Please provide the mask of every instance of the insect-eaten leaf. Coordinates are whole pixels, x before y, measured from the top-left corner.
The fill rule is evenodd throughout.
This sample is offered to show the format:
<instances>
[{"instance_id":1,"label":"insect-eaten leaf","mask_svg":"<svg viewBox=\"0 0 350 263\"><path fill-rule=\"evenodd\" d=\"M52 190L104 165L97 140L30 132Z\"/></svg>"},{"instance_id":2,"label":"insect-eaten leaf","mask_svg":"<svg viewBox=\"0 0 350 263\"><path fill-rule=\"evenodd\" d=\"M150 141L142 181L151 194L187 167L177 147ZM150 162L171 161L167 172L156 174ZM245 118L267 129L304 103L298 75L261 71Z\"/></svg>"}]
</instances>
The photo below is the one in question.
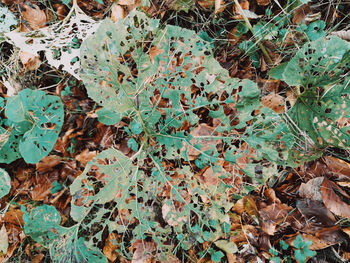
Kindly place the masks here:
<instances>
[{"instance_id":1,"label":"insect-eaten leaf","mask_svg":"<svg viewBox=\"0 0 350 263\"><path fill-rule=\"evenodd\" d=\"M53 147L57 139L63 123L64 117L64 111L61 99L58 96L46 95L45 91L25 89L18 94L9 98L6 103L5 112L7 119L3 120L3 126L12 131L6 143L0 149L0 162L9 163L21 157L28 163L36 163L49 154Z\"/></svg>"}]
</instances>

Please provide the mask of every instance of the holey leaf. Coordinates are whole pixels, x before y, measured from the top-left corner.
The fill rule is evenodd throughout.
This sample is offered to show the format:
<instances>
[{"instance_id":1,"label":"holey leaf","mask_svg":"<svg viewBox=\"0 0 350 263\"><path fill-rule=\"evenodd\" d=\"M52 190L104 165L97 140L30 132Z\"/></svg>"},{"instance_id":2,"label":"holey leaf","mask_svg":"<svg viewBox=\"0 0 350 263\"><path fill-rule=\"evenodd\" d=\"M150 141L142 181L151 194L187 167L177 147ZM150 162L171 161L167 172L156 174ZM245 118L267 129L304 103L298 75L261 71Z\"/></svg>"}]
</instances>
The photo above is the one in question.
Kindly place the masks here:
<instances>
[{"instance_id":1,"label":"holey leaf","mask_svg":"<svg viewBox=\"0 0 350 263\"><path fill-rule=\"evenodd\" d=\"M197 242L214 241L222 232L222 224L229 222L228 212L233 204L226 198L230 188L239 191L233 183L239 171L251 176L254 184L264 183L264 170L278 167L265 161L263 167L256 167L256 160L264 158L277 163L285 164L287 157L287 149L293 142L287 127L281 120L280 116L260 103L260 91L252 81L232 79L213 57L210 43L203 40L193 31L174 26L160 26L159 21L147 18L145 14L133 10L125 19L114 23L107 19L103 21L95 33L84 41L81 48L81 76L89 96L102 108L98 110L99 120L106 124L114 124L122 120L126 124L125 129L136 153L130 158L113 148L103 151L87 164L83 173L77 177L71 186L71 217L76 223L78 237L85 236L87 248L99 247L106 234L116 234L128 240L144 240L149 237L157 244L155 254L165 255L175 248L184 230L189 229L189 234L182 238L181 249L188 249ZM118 250L127 257L132 248L122 247ZM207 230L198 232L198 227Z\"/></svg>"},{"instance_id":2,"label":"holey leaf","mask_svg":"<svg viewBox=\"0 0 350 263\"><path fill-rule=\"evenodd\" d=\"M315 41L305 44L296 54L286 66L282 75L282 80L286 81L289 85L302 87L303 92L299 95L297 101L288 113L293 121L291 125L299 135L301 130L306 136L311 138L318 147L322 147L333 146L348 149L350 145L350 114L349 110L350 106L350 78L345 74L348 70L350 65L350 44L334 36L327 38L321 38Z\"/></svg>"},{"instance_id":3,"label":"holey leaf","mask_svg":"<svg viewBox=\"0 0 350 263\"><path fill-rule=\"evenodd\" d=\"M5 114L7 118L5 125L11 132L6 142L0 149L0 162L9 163L21 157L22 156L27 163L37 163L51 151L57 139L63 123L64 115L63 105L59 97L50 95L46 95L44 91L25 89L18 94L9 98L6 103Z\"/></svg>"},{"instance_id":4,"label":"holey leaf","mask_svg":"<svg viewBox=\"0 0 350 263\"><path fill-rule=\"evenodd\" d=\"M46 205L42 205L31 210L29 215L26 211L23 217L25 223L24 228L25 233L33 238L37 242L49 249L52 262L57 263L73 262L74 263L87 262L106 263L108 262L102 253L102 252L93 248L88 248L86 242L81 238L77 237L78 226L76 225L69 228L63 227L60 225L61 221L61 217L55 207Z\"/></svg>"},{"instance_id":5,"label":"holey leaf","mask_svg":"<svg viewBox=\"0 0 350 263\"><path fill-rule=\"evenodd\" d=\"M145 147L149 143L153 145L152 151L165 159L193 160L189 152L195 150L208 162L214 164L220 161L233 161L244 154L239 142L245 140L259 150L260 155L277 162L286 158L286 140L290 144L289 131L278 115L261 105L259 98L260 92L255 83L245 80L232 79L213 57L210 43L203 40L193 31L170 25L161 28L158 20L148 19L145 14L135 11L123 20L118 20L115 24L109 20L103 21L95 34L84 41L81 48L81 60L82 66L80 74L90 97L102 107L98 112L99 120L106 124L114 124L125 118L130 120L129 131L137 130L138 144ZM212 129L211 133L202 135L196 131L202 121L209 123ZM226 157L222 149L228 149ZM139 129L135 129L135 123L139 125Z\"/></svg>"}]
</instances>

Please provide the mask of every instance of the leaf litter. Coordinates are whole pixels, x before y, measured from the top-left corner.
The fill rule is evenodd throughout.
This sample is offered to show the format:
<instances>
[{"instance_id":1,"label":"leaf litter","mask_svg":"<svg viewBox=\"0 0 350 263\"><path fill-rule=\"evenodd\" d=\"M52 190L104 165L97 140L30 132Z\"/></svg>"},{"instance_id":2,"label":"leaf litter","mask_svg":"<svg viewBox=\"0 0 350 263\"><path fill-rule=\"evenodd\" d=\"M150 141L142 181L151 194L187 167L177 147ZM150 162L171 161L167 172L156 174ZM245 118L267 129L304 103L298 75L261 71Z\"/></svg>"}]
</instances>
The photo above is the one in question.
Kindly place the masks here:
<instances>
[{"instance_id":1,"label":"leaf litter","mask_svg":"<svg viewBox=\"0 0 350 263\"><path fill-rule=\"evenodd\" d=\"M237 167L225 159L214 168L208 167L203 153L227 147L224 129L220 128L221 122L200 113L204 119L194 129L189 122L180 127L174 126L173 132L188 131L191 139L177 147L186 152L187 160L195 170L178 170L179 160L157 163L145 158L145 163L167 174L170 182L163 185L153 185L147 178L145 166L141 165L141 171L134 170L132 162L139 161L132 158L136 152L130 147L128 129L134 132L130 120L125 118L120 122L111 124L98 122L100 108L95 116L83 111L78 115L82 105L88 109L91 102L87 95L74 89L70 95L62 96L63 86L56 94L61 96L64 106L71 111L66 114L62 131L54 147L54 152L44 158L34 166L26 164L20 159L3 167L11 174L1 176L4 181L1 223L2 259L12 257L21 242L25 241L26 255L34 261L41 262L46 252L58 260L67 260L72 246L77 252L86 253L88 262L122 261L122 254L129 255L129 262L155 262L163 240L158 240L172 233L191 257L199 260L198 252L207 251L201 258L205 262L214 262L226 258L228 262L266 261L270 260L269 248L276 247L282 252L281 240L290 246L288 252L295 261L303 251L298 244L299 240L308 244L307 249L325 251L331 248L339 248L342 253L336 256L349 260L350 256L346 251L350 232L347 223L339 224L339 219L349 218L349 187L350 163L331 155L326 155L319 159L302 164L294 169L273 170L271 180L262 179L262 187L246 174L253 163L257 175L268 173L267 150L264 159L255 159L259 151L247 143L231 142L238 145L234 149L242 154L236 159ZM50 66L58 70L63 70L80 79L78 72L81 63L80 44L97 30L99 23L87 16L76 6L72 17L57 24L47 23L46 13L34 3L21 5L25 25L30 27L24 31L6 33L12 44L22 50L20 58L25 69L31 71L38 69L42 63L38 56L43 52ZM287 71L279 80L263 79L263 95L258 102L282 116L288 109L280 79L291 85ZM197 195L197 202L209 206L215 199L226 212L226 216L218 226L214 221L222 215L217 210L208 214L208 225L197 226L199 218L186 212L188 201ZM113 231L108 234L96 226L108 215L98 212L99 207L112 195L125 198L120 212L105 207L111 219L107 228ZM112 21L122 20L131 7L140 4L135 1L121 1L111 6ZM336 137L318 127L313 130L311 136L320 146L326 142L336 147L346 148L337 142L329 142ZM348 116L330 113L319 113L324 119L333 118L336 128L346 130ZM219 1L198 1L201 7L219 15L226 7ZM148 53L148 62L157 66L165 50L156 46L151 46ZM160 116L167 116L169 105L169 95L163 96L156 92L154 96L158 101ZM125 249L121 247L125 239L123 227L134 228L147 236L136 235ZM307 21L310 7L306 5L294 12L293 22ZM261 13L244 0L241 5L250 20L254 21ZM90 231L97 238L88 242L80 238L72 238L71 233L77 233L80 226L82 231ZM85 10L103 10L103 4L78 1L79 6ZM186 230L191 237L187 240L182 238L177 231L191 220L192 231ZM174 251L164 262L183 262L184 254ZM232 68L230 73L252 77L252 67L249 63L240 73ZM128 196L122 191L108 187L112 180L112 187L122 183L131 190ZM151 190L137 199L136 194L140 194L148 185L156 189L159 196L153 197ZM102 151L113 146L121 151L112 153L122 163L116 164L116 159ZM199 182L213 195L200 191L194 193L194 182ZM318 92L322 105L327 105L330 89L327 93ZM223 108L233 123L236 112L228 106ZM182 59L179 55L176 64L170 65L167 69L174 74ZM231 63L237 57L232 56L218 57L219 61ZM141 217L128 209L130 203L138 206ZM131 184L134 174L146 180ZM53 238L50 247L45 242L45 234ZM95 240L100 240L97 250L90 250ZM257 1L258 6L268 6L270 1ZM96 183L106 187L93 192ZM167 149L158 153L176 156ZM70 216L79 223L79 228L70 222ZM207 136L217 136L216 140L202 140ZM12 196L19 200L17 204L9 203ZM241 19L236 7L232 5L237 19ZM37 218L42 224L39 230L34 223ZM246 118L247 128L252 124L252 118ZM235 186L224 192L222 185ZM158 226L146 222L146 218L151 218ZM35 242L29 243L25 234L30 235ZM111 177L114 173L122 171L123 176ZM128 81L137 75L137 71L132 71ZM40 202L41 206L30 204L30 200ZM142 226L152 227L152 232L147 232ZM191 247L190 241L197 241L197 247ZM181 97L182 107L189 101ZM299 128L303 129L302 119L298 119ZM141 134L134 138L136 142L145 135ZM241 135L244 131L237 129L235 135ZM322 142L315 136L321 133ZM183 188L187 180L193 180ZM90 213L87 219L81 216ZM180 187L175 192L173 186ZM175 235L165 225L170 226ZM222 228L218 233L214 228ZM160 218L152 217L158 213ZM343 111L340 103L338 110ZM249 190L250 184L255 191ZM130 168L130 174L124 171ZM42 247L48 247L49 253ZM129 63L126 58L122 63ZM182 203L176 200L181 197ZM185 5L177 5L181 9Z\"/></svg>"}]
</instances>

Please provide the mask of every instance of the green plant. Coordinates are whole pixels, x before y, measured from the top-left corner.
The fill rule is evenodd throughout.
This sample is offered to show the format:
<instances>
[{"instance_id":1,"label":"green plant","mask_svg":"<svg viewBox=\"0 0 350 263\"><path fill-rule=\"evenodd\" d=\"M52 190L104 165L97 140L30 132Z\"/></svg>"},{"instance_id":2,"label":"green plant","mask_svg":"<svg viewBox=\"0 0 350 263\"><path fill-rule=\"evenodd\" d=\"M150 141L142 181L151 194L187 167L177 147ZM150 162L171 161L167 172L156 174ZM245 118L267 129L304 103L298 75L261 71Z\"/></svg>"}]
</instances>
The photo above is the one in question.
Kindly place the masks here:
<instances>
[{"instance_id":1,"label":"green plant","mask_svg":"<svg viewBox=\"0 0 350 263\"><path fill-rule=\"evenodd\" d=\"M260 91L252 81L232 79L213 57L210 44L202 39L192 31L174 26L161 27L158 20L148 19L143 13L133 12L126 19L115 24L108 20L103 21L95 34L84 41L81 47L82 70L80 75L83 80L89 96L102 108L98 111L99 120L108 125L123 121L128 124L125 130L129 137L128 145L136 152L131 158L114 149L108 149L102 152L87 165L84 171L70 186L71 198L71 217L76 223L69 232L56 229L54 238L39 241L49 247L52 259L58 263L63 256L60 244L66 248L71 244L79 244L94 251L104 232L122 234L119 252L123 256L130 257L127 247L132 245L126 240L151 240L157 244L155 253L161 257L171 252L175 254L178 249L185 251L204 242L211 243L219 236L225 236L229 229L230 221L227 213L233 204L226 197L226 191L236 186L231 183L239 170L243 170L254 182L265 183L267 171L276 170L276 165L266 163L262 169L264 174L260 177L255 174L256 161L265 158L284 165L288 157L287 148L293 144L293 138L279 116L268 108L262 106L259 99ZM208 178L216 183L205 182L196 175L200 170L209 172ZM208 249L215 261L222 257L222 251ZM235 247L215 242L218 248L232 251ZM32 211L25 224L37 225ZM41 234L52 232L52 228L45 227ZM67 249L66 253L80 257L75 252ZM45 208L41 216L45 217L49 208ZM31 229L25 232L35 236ZM200 123L205 119L210 125ZM247 162L241 163L241 158L246 158ZM249 154L254 150L254 159Z\"/></svg>"},{"instance_id":2,"label":"green plant","mask_svg":"<svg viewBox=\"0 0 350 263\"><path fill-rule=\"evenodd\" d=\"M0 169L0 198L4 197L6 195L10 192L11 186L11 180L8 174L4 169Z\"/></svg>"},{"instance_id":3,"label":"green plant","mask_svg":"<svg viewBox=\"0 0 350 263\"><path fill-rule=\"evenodd\" d=\"M270 71L270 76L276 79L280 79L284 81L290 86L294 86L297 96L297 101L291 109L286 113L291 121L290 126L297 133L302 133L305 137L309 137L320 148L324 148L330 146L348 149L350 142L350 127L347 122L350 116L348 109L350 106L350 90L349 83L350 79L346 74L350 64L350 44L336 37L330 37L328 38L322 38L304 45L289 62L285 63Z\"/></svg>"},{"instance_id":4,"label":"green plant","mask_svg":"<svg viewBox=\"0 0 350 263\"><path fill-rule=\"evenodd\" d=\"M298 235L295 239L293 243L295 248L294 252L294 256L298 263L305 263L307 259L316 256L316 252L309 249L309 247L312 243L312 241L304 240L301 235ZM272 256L269 260L275 263L279 263L283 260L283 262L288 262L286 263L292 262L292 259L290 255L286 255L289 246L285 241L281 240L280 240L279 244L284 253L281 253L277 250L273 247L269 248L269 252ZM280 254L283 254L283 259L282 257L281 259Z\"/></svg>"},{"instance_id":5,"label":"green plant","mask_svg":"<svg viewBox=\"0 0 350 263\"><path fill-rule=\"evenodd\" d=\"M17 95L11 97L6 100L6 107L3 100L2 102L6 119L1 119L1 125L0 129L2 145L0 149L0 163L10 163L15 160L22 157L28 163L37 163L51 151L57 139L63 123L64 117L64 112L63 105L59 97L50 95L46 95L44 91L24 89Z\"/></svg>"},{"instance_id":6,"label":"green plant","mask_svg":"<svg viewBox=\"0 0 350 263\"><path fill-rule=\"evenodd\" d=\"M294 245L297 249L294 252L295 259L300 263L302 263L306 262L307 259L315 256L316 254L316 252L309 249L309 247L312 243L312 241L304 240L299 234L294 241Z\"/></svg>"}]
</instances>

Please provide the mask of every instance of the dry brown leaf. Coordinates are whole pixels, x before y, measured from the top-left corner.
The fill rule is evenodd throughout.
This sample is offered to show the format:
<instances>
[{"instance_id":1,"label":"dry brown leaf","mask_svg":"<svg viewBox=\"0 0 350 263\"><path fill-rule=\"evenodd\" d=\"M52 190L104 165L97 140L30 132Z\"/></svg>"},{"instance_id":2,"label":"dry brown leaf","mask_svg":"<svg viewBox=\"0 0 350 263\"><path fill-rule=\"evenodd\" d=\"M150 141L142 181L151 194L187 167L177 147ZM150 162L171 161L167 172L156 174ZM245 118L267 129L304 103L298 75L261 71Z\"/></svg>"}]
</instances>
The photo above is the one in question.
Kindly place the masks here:
<instances>
[{"instance_id":1,"label":"dry brown leaf","mask_svg":"<svg viewBox=\"0 0 350 263\"><path fill-rule=\"evenodd\" d=\"M302 197L311 199L317 201L322 201L322 196L320 190L321 185L323 181L324 177L317 177L315 178L310 180L306 183L302 183L299 188L299 195Z\"/></svg>"},{"instance_id":2,"label":"dry brown leaf","mask_svg":"<svg viewBox=\"0 0 350 263\"><path fill-rule=\"evenodd\" d=\"M223 0L215 0L214 11L215 14L219 13L224 11L224 7L225 3Z\"/></svg>"},{"instance_id":3,"label":"dry brown leaf","mask_svg":"<svg viewBox=\"0 0 350 263\"><path fill-rule=\"evenodd\" d=\"M29 71L35 70L39 68L41 64L41 60L40 60L39 56L34 55L30 53L24 51L20 51L19 57L21 62L26 70L31 70Z\"/></svg>"},{"instance_id":4,"label":"dry brown leaf","mask_svg":"<svg viewBox=\"0 0 350 263\"><path fill-rule=\"evenodd\" d=\"M325 205L330 211L339 216L350 218L350 206L341 199L347 198L349 200L349 196L339 187L333 182L329 180L325 177L324 179L321 186L321 190L323 201ZM343 195L342 198L337 194L342 195Z\"/></svg>"},{"instance_id":5,"label":"dry brown leaf","mask_svg":"<svg viewBox=\"0 0 350 263\"><path fill-rule=\"evenodd\" d=\"M75 156L75 159L80 162L83 166L87 166L85 165L90 161L97 155L97 151L90 151L87 149L84 150L84 151L79 154Z\"/></svg>"},{"instance_id":6,"label":"dry brown leaf","mask_svg":"<svg viewBox=\"0 0 350 263\"><path fill-rule=\"evenodd\" d=\"M276 93L278 92L281 80L266 79L258 78L257 81L258 86L262 88L263 90Z\"/></svg>"},{"instance_id":7,"label":"dry brown leaf","mask_svg":"<svg viewBox=\"0 0 350 263\"><path fill-rule=\"evenodd\" d=\"M211 146L215 145L221 142L221 140L202 140L194 138L190 140L191 145L193 145L197 143L201 143L202 147L200 151L191 146L188 147L188 151L187 152L189 160L195 160L200 153L211 149ZM198 127L194 128L191 134L193 137L202 136L211 136L218 135L214 128L210 126L205 123L201 123Z\"/></svg>"},{"instance_id":8,"label":"dry brown leaf","mask_svg":"<svg viewBox=\"0 0 350 263\"><path fill-rule=\"evenodd\" d=\"M296 205L297 208L301 214L308 222L306 226L304 227L303 232L315 234L313 233L321 228L319 227L328 227L333 226L335 222L335 218L333 214L326 208L322 201L316 201L306 198L301 200L297 200Z\"/></svg>"},{"instance_id":9,"label":"dry brown leaf","mask_svg":"<svg viewBox=\"0 0 350 263\"><path fill-rule=\"evenodd\" d=\"M119 246L117 241L116 238L116 234L112 233L110 233L105 243L103 250L104 255L108 258L107 259L113 262L117 259L118 255L116 252L116 250Z\"/></svg>"},{"instance_id":10,"label":"dry brown leaf","mask_svg":"<svg viewBox=\"0 0 350 263\"><path fill-rule=\"evenodd\" d=\"M66 6L62 4L53 4L53 6L56 12L58 18L61 22L64 19L67 13Z\"/></svg>"},{"instance_id":11,"label":"dry brown leaf","mask_svg":"<svg viewBox=\"0 0 350 263\"><path fill-rule=\"evenodd\" d=\"M152 253L156 250L157 246L155 242L151 241L138 240L133 243L132 248L135 249L131 263L150 263L149 259L150 260L153 258Z\"/></svg>"},{"instance_id":12,"label":"dry brown leaf","mask_svg":"<svg viewBox=\"0 0 350 263\"><path fill-rule=\"evenodd\" d=\"M174 209L175 208L168 205L169 204L164 203L162 207L162 215L164 220L171 226L176 226L180 224L178 223L185 223L187 220L187 216L185 215L181 217L179 217L175 214L180 213Z\"/></svg>"},{"instance_id":13,"label":"dry brown leaf","mask_svg":"<svg viewBox=\"0 0 350 263\"><path fill-rule=\"evenodd\" d=\"M290 210L291 212L293 208L285 204L279 203L275 203L277 204L272 204L259 210L260 217L262 218L261 223L261 227L263 231L269 235L274 235L275 232L278 225L284 223L285 220L289 214Z\"/></svg>"},{"instance_id":14,"label":"dry brown leaf","mask_svg":"<svg viewBox=\"0 0 350 263\"><path fill-rule=\"evenodd\" d=\"M209 9L213 6L215 5L215 0L197 0L198 6L199 4L202 8Z\"/></svg>"},{"instance_id":15,"label":"dry brown leaf","mask_svg":"<svg viewBox=\"0 0 350 263\"><path fill-rule=\"evenodd\" d=\"M350 179L350 163L348 163L338 158L330 156L327 156L323 157L323 159L326 164L333 174L339 178L345 178Z\"/></svg>"},{"instance_id":16,"label":"dry brown leaf","mask_svg":"<svg viewBox=\"0 0 350 263\"><path fill-rule=\"evenodd\" d=\"M31 3L29 4L21 4L20 6L22 10L22 13L21 13L23 17L27 22L32 30L36 30L42 28L46 26L47 18L45 12L38 7L37 5Z\"/></svg>"},{"instance_id":17,"label":"dry brown leaf","mask_svg":"<svg viewBox=\"0 0 350 263\"><path fill-rule=\"evenodd\" d=\"M125 6L131 5L135 5L135 0L119 0L117 1L119 5L127 5Z\"/></svg>"},{"instance_id":18,"label":"dry brown leaf","mask_svg":"<svg viewBox=\"0 0 350 263\"><path fill-rule=\"evenodd\" d=\"M45 201L48 196L51 195L51 189L53 186L52 182L46 177L48 176L41 175L39 176L38 176L35 183L34 182L34 187L30 193L33 200L36 201Z\"/></svg>"},{"instance_id":19,"label":"dry brown leaf","mask_svg":"<svg viewBox=\"0 0 350 263\"><path fill-rule=\"evenodd\" d=\"M13 224L21 227L24 225L23 216L24 212L19 209L13 208L15 207L10 206L9 210L6 212L4 216L0 221L4 221L4 222Z\"/></svg>"},{"instance_id":20,"label":"dry brown leaf","mask_svg":"<svg viewBox=\"0 0 350 263\"><path fill-rule=\"evenodd\" d=\"M257 0L257 4L260 6L265 6L270 4L270 0Z\"/></svg>"},{"instance_id":21,"label":"dry brown leaf","mask_svg":"<svg viewBox=\"0 0 350 263\"><path fill-rule=\"evenodd\" d=\"M293 24L297 25L298 24L305 23L306 21L305 19L308 14L312 14L312 11L309 5L305 4L297 8L294 12L293 18L292 20Z\"/></svg>"},{"instance_id":22,"label":"dry brown leaf","mask_svg":"<svg viewBox=\"0 0 350 263\"><path fill-rule=\"evenodd\" d=\"M261 98L261 102L264 106L268 107L274 111L279 114L284 113L285 109L285 102L283 97L278 94L274 93L269 94Z\"/></svg>"},{"instance_id":23,"label":"dry brown leaf","mask_svg":"<svg viewBox=\"0 0 350 263\"><path fill-rule=\"evenodd\" d=\"M203 173L204 183L204 184L206 187L213 186L217 187L221 182L221 179L218 177L221 176L221 173L218 172L214 173L212 168L210 167Z\"/></svg>"},{"instance_id":24,"label":"dry brown leaf","mask_svg":"<svg viewBox=\"0 0 350 263\"><path fill-rule=\"evenodd\" d=\"M318 250L323 249L336 244L340 243L342 240L340 233L339 226L335 226L330 228L325 228L320 231L317 232L316 235L308 234L301 234L301 235L304 241L305 240L312 241L312 243L309 247L309 249L314 250Z\"/></svg>"},{"instance_id":25,"label":"dry brown leaf","mask_svg":"<svg viewBox=\"0 0 350 263\"><path fill-rule=\"evenodd\" d=\"M115 2L112 6L111 9L111 20L114 22L118 21L120 19L124 19L125 17L125 12L123 7Z\"/></svg>"},{"instance_id":26,"label":"dry brown leaf","mask_svg":"<svg viewBox=\"0 0 350 263\"><path fill-rule=\"evenodd\" d=\"M164 49L159 49L158 47L154 46L150 48L149 55L151 63L154 64L154 57L163 53L164 51Z\"/></svg>"},{"instance_id":27,"label":"dry brown leaf","mask_svg":"<svg viewBox=\"0 0 350 263\"><path fill-rule=\"evenodd\" d=\"M59 164L61 164L60 163L62 159L60 156L53 155L49 155L49 156L44 157L40 162L36 164L36 170L39 172L46 172L51 170L51 169Z\"/></svg>"}]
</instances>

